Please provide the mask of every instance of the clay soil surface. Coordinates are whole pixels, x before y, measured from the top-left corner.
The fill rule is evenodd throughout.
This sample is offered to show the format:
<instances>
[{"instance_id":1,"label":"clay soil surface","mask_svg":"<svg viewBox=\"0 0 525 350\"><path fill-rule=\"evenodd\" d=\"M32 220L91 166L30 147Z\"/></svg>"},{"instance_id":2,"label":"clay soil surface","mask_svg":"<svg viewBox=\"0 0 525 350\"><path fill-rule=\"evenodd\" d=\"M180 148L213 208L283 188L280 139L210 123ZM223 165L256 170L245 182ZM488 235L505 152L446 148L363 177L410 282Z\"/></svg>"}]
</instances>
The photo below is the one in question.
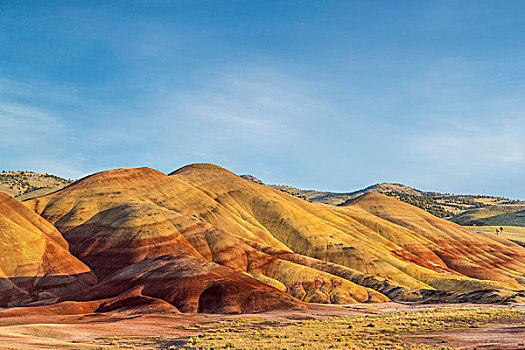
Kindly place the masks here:
<instances>
[{"instance_id":1,"label":"clay soil surface","mask_svg":"<svg viewBox=\"0 0 525 350\"><path fill-rule=\"evenodd\" d=\"M312 305L306 310L237 315L187 314L144 314L135 312L77 315L42 315L30 309L5 310L0 312L0 349L224 349L228 348L239 349L346 349L350 348L375 349L443 349L452 348L475 349L525 349L525 304L511 305L482 305L460 304L407 305L395 303L355 304L350 306Z\"/></svg>"}]
</instances>

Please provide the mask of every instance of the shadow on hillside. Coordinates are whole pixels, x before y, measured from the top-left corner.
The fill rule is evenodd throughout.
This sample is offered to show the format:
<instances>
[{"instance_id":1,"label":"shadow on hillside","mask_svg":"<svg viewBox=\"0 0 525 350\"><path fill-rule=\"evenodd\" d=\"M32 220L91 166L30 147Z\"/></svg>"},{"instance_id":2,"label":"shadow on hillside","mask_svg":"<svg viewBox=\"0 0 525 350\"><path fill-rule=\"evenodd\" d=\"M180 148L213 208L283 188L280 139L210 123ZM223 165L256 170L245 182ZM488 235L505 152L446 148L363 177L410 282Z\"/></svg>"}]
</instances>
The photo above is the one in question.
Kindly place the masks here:
<instances>
[{"instance_id":1,"label":"shadow on hillside","mask_svg":"<svg viewBox=\"0 0 525 350\"><path fill-rule=\"evenodd\" d=\"M56 302L60 297L83 290L97 283L97 276L92 272L69 275L52 275L4 278L0 278L0 307L7 307L50 304Z\"/></svg>"}]
</instances>

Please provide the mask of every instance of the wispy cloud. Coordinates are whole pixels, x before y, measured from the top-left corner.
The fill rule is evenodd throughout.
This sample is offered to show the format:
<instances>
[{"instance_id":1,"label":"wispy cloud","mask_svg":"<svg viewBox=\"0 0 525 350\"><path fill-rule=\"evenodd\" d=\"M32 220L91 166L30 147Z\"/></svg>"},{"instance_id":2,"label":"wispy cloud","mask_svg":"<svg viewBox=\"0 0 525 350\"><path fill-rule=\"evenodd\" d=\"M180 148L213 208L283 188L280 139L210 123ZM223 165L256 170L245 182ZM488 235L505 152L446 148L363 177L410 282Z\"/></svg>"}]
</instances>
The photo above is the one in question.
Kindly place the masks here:
<instances>
[{"instance_id":1,"label":"wispy cloud","mask_svg":"<svg viewBox=\"0 0 525 350\"><path fill-rule=\"evenodd\" d=\"M29 100L33 103L58 103L62 105L74 104L80 102L80 100L76 89L72 86L58 86L49 82L35 81L23 81L15 80L4 77L0 77L0 96L4 98L16 101L23 100Z\"/></svg>"},{"instance_id":2,"label":"wispy cloud","mask_svg":"<svg viewBox=\"0 0 525 350\"><path fill-rule=\"evenodd\" d=\"M474 118L468 118L456 117L455 121L435 119L427 125L425 129L408 136L404 148L407 155L405 160L414 174L406 176L410 182L428 189L433 189L464 193L504 194L515 198L516 188L514 182L521 178L525 172L525 141L523 137L525 130L525 118L503 118L495 117L490 114Z\"/></svg>"},{"instance_id":3,"label":"wispy cloud","mask_svg":"<svg viewBox=\"0 0 525 350\"><path fill-rule=\"evenodd\" d=\"M303 143L304 129L313 128L325 116L331 114L331 106L315 96L315 91L309 87L310 83L296 79L277 70L259 67L253 67L246 69L227 69L202 76L193 90L175 88L153 98L151 102L151 114L147 124L151 133L155 133L156 144L162 144L163 148L172 149L179 149L186 154L183 160L190 159L192 155L205 156L210 160L223 161L235 166L245 161L249 163L254 154L266 153L268 157L281 151L284 146L288 148L296 142ZM167 160L157 159L156 161L164 164Z\"/></svg>"},{"instance_id":4,"label":"wispy cloud","mask_svg":"<svg viewBox=\"0 0 525 350\"><path fill-rule=\"evenodd\" d=\"M54 103L67 104L74 100L74 96L68 91L63 91L53 88L49 85L20 82L5 78L0 80L0 137L2 141L0 145L0 160L3 169L19 169L43 171L73 178L83 173L81 163L76 155L69 152L68 145L70 140L68 134L68 122L48 106Z\"/></svg>"},{"instance_id":5,"label":"wispy cloud","mask_svg":"<svg viewBox=\"0 0 525 350\"><path fill-rule=\"evenodd\" d=\"M443 128L439 130L424 132L411 138L410 146L414 151L433 160L440 160L440 163L447 163L456 162L457 167L462 164L465 168L469 165L484 164L490 168L498 167L507 163L513 163L517 165L522 165L525 161L524 155L525 145L522 135L523 125L516 125L511 128L504 125L485 125L487 126L468 129L449 129ZM472 167L472 171L480 172L480 169L475 170Z\"/></svg>"},{"instance_id":6,"label":"wispy cloud","mask_svg":"<svg viewBox=\"0 0 525 350\"><path fill-rule=\"evenodd\" d=\"M254 68L235 70L214 74L195 91L175 91L163 107L164 111L160 113L160 118L164 118L179 115L189 120L203 132L227 139L243 139L251 143L270 144L276 144L290 139L297 135L297 131L329 112L330 106L315 97L314 92L309 89L306 83L277 71L269 69Z\"/></svg>"},{"instance_id":7,"label":"wispy cloud","mask_svg":"<svg viewBox=\"0 0 525 350\"><path fill-rule=\"evenodd\" d=\"M7 147L18 152L25 148L39 146L45 141L51 146L54 138L61 133L65 125L58 119L40 108L24 104L7 102L0 100L0 137L2 140L2 148Z\"/></svg>"},{"instance_id":8,"label":"wispy cloud","mask_svg":"<svg viewBox=\"0 0 525 350\"><path fill-rule=\"evenodd\" d=\"M253 66L249 68L225 68L201 73L191 89L172 84L164 85L161 92L155 84L144 88L136 100L109 101L99 104L89 104L89 98L78 104L78 108L55 108L59 102L43 104L29 102L38 89L29 83L19 83L15 93L0 100L0 121L4 126L0 132L4 140L4 148L17 149L17 155L4 153L5 163L24 164L26 168L42 167L46 163L65 170L64 176L72 176L110 167L148 165L168 171L181 164L198 161L213 161L236 169L268 168L266 159L283 156L284 149L299 158L304 156L301 151L303 144L319 130L319 124L334 114L332 106L316 95L315 84L286 74L278 69ZM33 151L35 147L46 152L36 163ZM68 93L58 89L49 96L63 96L68 99Z\"/></svg>"}]
</instances>

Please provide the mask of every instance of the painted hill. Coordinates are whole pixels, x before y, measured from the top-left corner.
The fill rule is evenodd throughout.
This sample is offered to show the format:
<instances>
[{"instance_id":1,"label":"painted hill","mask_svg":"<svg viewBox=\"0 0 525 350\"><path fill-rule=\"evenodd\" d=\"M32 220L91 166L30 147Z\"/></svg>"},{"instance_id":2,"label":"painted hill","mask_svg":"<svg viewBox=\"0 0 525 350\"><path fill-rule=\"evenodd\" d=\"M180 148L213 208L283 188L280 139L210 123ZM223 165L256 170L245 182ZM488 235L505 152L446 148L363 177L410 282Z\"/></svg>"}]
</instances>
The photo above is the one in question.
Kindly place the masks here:
<instances>
[{"instance_id":1,"label":"painted hill","mask_svg":"<svg viewBox=\"0 0 525 350\"><path fill-rule=\"evenodd\" d=\"M332 205L342 205L366 193L381 193L420 208L435 216L442 217L450 217L468 210L509 204L510 203L521 203L516 201L512 201L506 198L499 197L472 195L460 195L421 191L417 189L400 184L383 183L379 183L357 191L345 193L337 193L324 191L308 190L304 190L289 186L281 185L266 185L268 186L312 202L322 203ZM241 177L259 184L263 184L262 181L251 175L242 175Z\"/></svg>"},{"instance_id":2,"label":"painted hill","mask_svg":"<svg viewBox=\"0 0 525 350\"><path fill-rule=\"evenodd\" d=\"M72 181L58 177L58 176L27 171L3 171L0 175L0 191L21 200L29 199L48 194L69 185Z\"/></svg>"},{"instance_id":3,"label":"painted hill","mask_svg":"<svg viewBox=\"0 0 525 350\"><path fill-rule=\"evenodd\" d=\"M523 275L520 274L523 257L517 252L524 252L511 242L500 241L479 235L472 236L472 231L448 221L437 218L420 209L392 199L380 194L368 194L355 199L350 205L364 210L395 224L399 225L412 231L411 238L421 243L435 254L447 267L470 277L482 280L494 280L505 281L507 276L523 282ZM516 268L518 273L511 276L507 272ZM500 243L504 243L506 247L501 247ZM428 261L434 261L429 255ZM498 265L493 263L498 260Z\"/></svg>"},{"instance_id":4,"label":"painted hill","mask_svg":"<svg viewBox=\"0 0 525 350\"><path fill-rule=\"evenodd\" d=\"M181 312L254 312L280 308L302 308L304 302L337 303L369 302L395 300L413 301L442 293L457 295L491 289L522 290L525 270L525 248L501 238L491 239L431 215L420 209L380 194L368 193L342 206L330 206L308 202L278 190L246 180L218 166L209 164L192 164L166 175L150 168L112 170L88 176L57 192L23 202L56 226L70 244L70 251L97 274L99 283L80 293L62 297L63 301L121 300L128 300L128 295L166 303Z\"/></svg>"},{"instance_id":5,"label":"painted hill","mask_svg":"<svg viewBox=\"0 0 525 350\"><path fill-rule=\"evenodd\" d=\"M60 296L81 290L96 282L95 276L91 273L89 268L68 252L68 244L57 230L52 225L19 202L6 194L0 193L0 306L24 305L33 302L42 302L46 303L55 302Z\"/></svg>"},{"instance_id":6,"label":"painted hill","mask_svg":"<svg viewBox=\"0 0 525 350\"><path fill-rule=\"evenodd\" d=\"M202 253L211 258L210 246L224 261L231 255L228 251L220 252L225 248L221 235L225 234L196 218L173 209L171 200L181 205L200 193L187 184L180 182L152 169L118 169L89 176L56 193L30 201L37 209L44 205L42 214L62 231L71 245L71 251L90 266L99 277L101 283L78 294L73 294L63 300L85 301L116 298L136 293L141 298L152 298L167 302L177 311L188 312L257 312L277 308L300 308L301 302L236 268L237 260L220 264L204 258ZM236 246L242 242L225 242ZM163 198L168 201L166 209ZM201 251L196 250L190 241Z\"/></svg>"}]
</instances>

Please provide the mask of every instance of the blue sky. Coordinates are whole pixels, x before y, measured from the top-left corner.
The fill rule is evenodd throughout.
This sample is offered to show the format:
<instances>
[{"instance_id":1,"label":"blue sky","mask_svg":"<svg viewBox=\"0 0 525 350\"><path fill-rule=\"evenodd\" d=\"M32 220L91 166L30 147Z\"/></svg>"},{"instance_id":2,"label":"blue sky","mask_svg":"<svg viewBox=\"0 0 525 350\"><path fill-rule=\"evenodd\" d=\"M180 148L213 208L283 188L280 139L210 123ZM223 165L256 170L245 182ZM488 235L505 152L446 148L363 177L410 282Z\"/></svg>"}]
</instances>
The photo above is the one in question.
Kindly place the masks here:
<instances>
[{"instance_id":1,"label":"blue sky","mask_svg":"<svg viewBox=\"0 0 525 350\"><path fill-rule=\"evenodd\" d=\"M525 2L521 1L62 1L26 1L4 0L0 4L0 169L37 170L74 178L93 172L118 167L148 166L167 172L192 162L213 162L238 173L250 173L269 183L289 184L304 188L350 191L378 182L398 182L424 189L446 192L492 194L525 199L525 137Z\"/></svg>"}]
</instances>

